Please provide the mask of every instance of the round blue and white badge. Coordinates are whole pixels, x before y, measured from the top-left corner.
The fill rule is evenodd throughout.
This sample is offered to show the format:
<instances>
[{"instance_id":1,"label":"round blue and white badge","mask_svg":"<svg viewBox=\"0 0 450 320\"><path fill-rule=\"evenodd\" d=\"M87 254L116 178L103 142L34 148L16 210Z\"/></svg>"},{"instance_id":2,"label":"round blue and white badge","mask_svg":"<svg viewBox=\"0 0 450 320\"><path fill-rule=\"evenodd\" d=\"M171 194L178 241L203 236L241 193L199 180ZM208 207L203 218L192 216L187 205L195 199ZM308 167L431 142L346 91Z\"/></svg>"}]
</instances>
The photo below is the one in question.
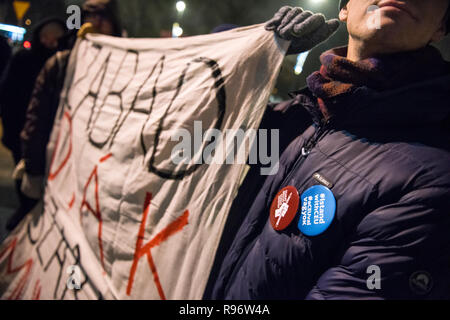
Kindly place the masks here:
<instances>
[{"instance_id":1,"label":"round blue and white badge","mask_svg":"<svg viewBox=\"0 0 450 320\"><path fill-rule=\"evenodd\" d=\"M336 210L336 200L331 190L323 185L317 185L310 188L301 195L301 215L298 224L299 229L305 236L316 236L321 234L326 231L333 221Z\"/></svg>"}]
</instances>

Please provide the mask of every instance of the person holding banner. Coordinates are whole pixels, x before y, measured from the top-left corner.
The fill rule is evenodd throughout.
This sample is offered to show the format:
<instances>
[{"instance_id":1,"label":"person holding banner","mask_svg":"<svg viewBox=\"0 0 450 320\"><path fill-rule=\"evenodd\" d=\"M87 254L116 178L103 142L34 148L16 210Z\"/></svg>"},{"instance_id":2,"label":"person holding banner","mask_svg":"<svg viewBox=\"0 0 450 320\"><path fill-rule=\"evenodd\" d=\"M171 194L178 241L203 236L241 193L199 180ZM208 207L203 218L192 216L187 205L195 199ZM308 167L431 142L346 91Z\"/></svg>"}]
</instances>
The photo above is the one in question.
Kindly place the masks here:
<instances>
[{"instance_id":1,"label":"person holding banner","mask_svg":"<svg viewBox=\"0 0 450 320\"><path fill-rule=\"evenodd\" d=\"M24 174L23 182L19 188L31 199L40 199L43 192L45 169L46 146L48 142L59 102L59 98L64 81L65 72L72 47L60 51L48 59L37 78L33 93L26 114L26 121L20 135L21 147L19 154L22 158L20 165ZM82 7L82 15L83 23L92 23L92 31L103 34L120 36L122 31L118 13L117 1L111 0L85 0ZM29 209L12 216L8 223L8 229L13 230L28 212ZM70 39L72 34L60 40L71 42L70 47L74 44Z\"/></svg>"},{"instance_id":2,"label":"person holding banner","mask_svg":"<svg viewBox=\"0 0 450 320\"><path fill-rule=\"evenodd\" d=\"M348 46L327 51L321 55L322 68L308 77L306 88L297 92L293 106L301 106L311 114L313 125L292 142L281 158L279 173L268 178L246 215L220 268L211 297L217 299L450 299L450 293L450 218L449 214L450 200L450 65L430 43L440 41L450 30L450 0L419 1L348 0L340 2L339 20L346 23L349 34ZM330 21L299 8L283 7L265 27L281 37L293 41L289 53L299 53L309 49L328 37L336 22Z\"/></svg>"},{"instance_id":3,"label":"person holding banner","mask_svg":"<svg viewBox=\"0 0 450 320\"><path fill-rule=\"evenodd\" d=\"M35 82L40 70L48 59L55 53L58 41L65 34L65 25L63 21L57 18L49 18L39 23L34 30L31 41L32 45L31 49L22 49L12 56L8 66L5 71L0 94L0 102L2 110L2 120L4 131L2 139L3 144L11 151L14 163L20 167L21 151L20 132L24 127L26 110L32 94ZM15 174L14 176L16 191L19 201L19 207L7 224L8 229L13 228L15 224L13 221L19 217L23 217L27 213L36 205L36 201L25 194L21 191L22 178L22 174Z\"/></svg>"}]
</instances>

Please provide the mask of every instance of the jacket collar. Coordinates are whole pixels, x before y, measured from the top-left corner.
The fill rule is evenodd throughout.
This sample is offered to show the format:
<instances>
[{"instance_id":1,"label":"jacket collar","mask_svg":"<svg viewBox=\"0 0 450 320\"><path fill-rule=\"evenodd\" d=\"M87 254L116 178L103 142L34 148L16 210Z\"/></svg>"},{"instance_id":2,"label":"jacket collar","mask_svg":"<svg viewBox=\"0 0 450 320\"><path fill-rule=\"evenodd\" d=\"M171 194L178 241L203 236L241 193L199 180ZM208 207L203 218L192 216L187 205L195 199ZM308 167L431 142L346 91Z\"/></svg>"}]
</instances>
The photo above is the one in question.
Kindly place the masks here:
<instances>
[{"instance_id":1,"label":"jacket collar","mask_svg":"<svg viewBox=\"0 0 450 320\"><path fill-rule=\"evenodd\" d=\"M332 118L329 126L337 130L343 130L373 142L383 143L396 142L402 142L419 143L450 151L450 75L441 77L403 87L395 90L380 92L364 87L359 88L352 94L347 97L345 111ZM291 94L292 98L291 103L300 105L308 111L316 125L322 124L324 120L316 99L308 88L304 88Z\"/></svg>"},{"instance_id":2,"label":"jacket collar","mask_svg":"<svg viewBox=\"0 0 450 320\"><path fill-rule=\"evenodd\" d=\"M365 87L361 87L355 90L353 94L346 96L344 101L340 100L338 104L345 105L345 110L336 115L332 121L342 126L367 126L371 127L402 126L408 127L437 125L448 119L450 115L450 75L446 75L441 77L421 82L416 83L393 90L381 92ZM320 124L323 120L323 116L319 110L317 100L309 89L306 87L290 94L293 99L291 103L302 105L311 115L314 123ZM331 101L331 104L337 104L337 101Z\"/></svg>"}]
</instances>

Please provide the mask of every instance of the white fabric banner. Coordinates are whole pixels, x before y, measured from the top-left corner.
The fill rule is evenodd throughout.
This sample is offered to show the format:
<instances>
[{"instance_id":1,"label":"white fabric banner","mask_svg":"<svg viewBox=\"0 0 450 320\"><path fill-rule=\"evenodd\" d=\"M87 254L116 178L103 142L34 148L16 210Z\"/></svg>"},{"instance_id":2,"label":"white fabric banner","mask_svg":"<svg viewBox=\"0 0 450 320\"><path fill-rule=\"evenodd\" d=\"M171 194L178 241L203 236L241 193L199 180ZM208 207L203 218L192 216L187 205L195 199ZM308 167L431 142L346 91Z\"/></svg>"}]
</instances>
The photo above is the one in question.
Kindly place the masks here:
<instances>
[{"instance_id":1,"label":"white fabric banner","mask_svg":"<svg viewBox=\"0 0 450 320\"><path fill-rule=\"evenodd\" d=\"M227 141L216 134L230 130L257 130L289 43L275 38L274 34L258 25L215 34L177 39L123 39L89 34L85 40L79 40L70 59L58 114L48 148L48 176L44 200L0 246L0 297L7 299L202 299L218 245L231 204L237 193L239 182L245 167L245 163L224 164L219 161L209 161L205 155L220 155L219 150L227 150ZM186 147L186 136L192 136L192 145L177 151L181 140ZM250 151L243 143L239 151L247 157ZM216 140L202 136L209 131Z\"/></svg>"}]
</instances>

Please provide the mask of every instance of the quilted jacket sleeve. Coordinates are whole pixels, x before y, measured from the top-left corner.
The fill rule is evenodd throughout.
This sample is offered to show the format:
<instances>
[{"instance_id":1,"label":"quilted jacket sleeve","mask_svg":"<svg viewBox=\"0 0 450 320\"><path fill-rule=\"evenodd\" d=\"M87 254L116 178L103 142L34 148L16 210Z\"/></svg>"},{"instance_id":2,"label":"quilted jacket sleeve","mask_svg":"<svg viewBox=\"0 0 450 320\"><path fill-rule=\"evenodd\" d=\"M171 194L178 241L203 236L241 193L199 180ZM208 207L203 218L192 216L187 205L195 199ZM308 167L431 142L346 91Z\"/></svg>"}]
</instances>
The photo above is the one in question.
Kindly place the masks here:
<instances>
[{"instance_id":1,"label":"quilted jacket sleeve","mask_svg":"<svg viewBox=\"0 0 450 320\"><path fill-rule=\"evenodd\" d=\"M450 186L439 186L414 190L403 196L399 202L381 207L370 213L364 218L358 226L355 234L337 264L324 272L308 295L307 299L450 299Z\"/></svg>"}]
</instances>

